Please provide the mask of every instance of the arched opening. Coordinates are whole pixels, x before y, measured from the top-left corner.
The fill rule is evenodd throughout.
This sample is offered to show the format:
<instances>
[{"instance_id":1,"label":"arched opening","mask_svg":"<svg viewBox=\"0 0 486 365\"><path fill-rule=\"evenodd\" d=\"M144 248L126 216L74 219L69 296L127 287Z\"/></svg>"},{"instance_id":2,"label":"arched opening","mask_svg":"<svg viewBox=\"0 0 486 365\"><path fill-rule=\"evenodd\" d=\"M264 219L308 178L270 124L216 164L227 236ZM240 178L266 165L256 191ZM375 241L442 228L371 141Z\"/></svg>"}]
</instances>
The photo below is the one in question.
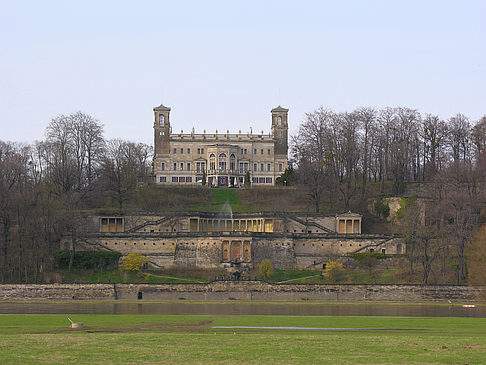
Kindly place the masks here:
<instances>
[{"instance_id":1,"label":"arched opening","mask_svg":"<svg viewBox=\"0 0 486 365\"><path fill-rule=\"evenodd\" d=\"M223 152L221 155L220 153L218 160L219 166L219 170L226 170L227 164L226 160L226 156Z\"/></svg>"},{"instance_id":2,"label":"arched opening","mask_svg":"<svg viewBox=\"0 0 486 365\"><path fill-rule=\"evenodd\" d=\"M164 115L160 114L159 117L159 123L160 125L164 125L165 121L165 119Z\"/></svg>"},{"instance_id":3,"label":"arched opening","mask_svg":"<svg viewBox=\"0 0 486 365\"><path fill-rule=\"evenodd\" d=\"M282 124L282 117L280 116L278 116L277 121L278 126L281 126Z\"/></svg>"},{"instance_id":4,"label":"arched opening","mask_svg":"<svg viewBox=\"0 0 486 365\"><path fill-rule=\"evenodd\" d=\"M231 154L230 159L230 170L233 171L235 170L236 164L236 159L234 154Z\"/></svg>"},{"instance_id":5,"label":"arched opening","mask_svg":"<svg viewBox=\"0 0 486 365\"><path fill-rule=\"evenodd\" d=\"M212 154L210 156L210 170L213 170L214 172L215 168L215 156L216 155Z\"/></svg>"}]
</instances>

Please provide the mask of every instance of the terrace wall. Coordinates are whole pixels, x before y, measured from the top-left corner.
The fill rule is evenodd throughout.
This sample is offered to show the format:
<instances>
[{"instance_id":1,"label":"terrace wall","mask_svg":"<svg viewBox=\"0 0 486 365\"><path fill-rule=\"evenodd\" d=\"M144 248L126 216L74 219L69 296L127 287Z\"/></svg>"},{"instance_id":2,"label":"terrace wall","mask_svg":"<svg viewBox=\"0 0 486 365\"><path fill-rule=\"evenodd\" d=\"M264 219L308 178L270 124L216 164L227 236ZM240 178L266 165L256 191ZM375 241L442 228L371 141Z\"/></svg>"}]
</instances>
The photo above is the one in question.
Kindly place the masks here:
<instances>
[{"instance_id":1,"label":"terrace wall","mask_svg":"<svg viewBox=\"0 0 486 365\"><path fill-rule=\"evenodd\" d=\"M371 301L415 302L439 301L466 302L478 301L480 297L484 298L485 288L476 288L465 286L433 286L411 285L333 285L311 284L271 284L259 281L216 281L208 284L32 284L0 285L0 300L9 301L59 300L137 300L141 292L142 300L151 301L172 301L185 300L208 301L236 300L255 301Z\"/></svg>"}]
</instances>

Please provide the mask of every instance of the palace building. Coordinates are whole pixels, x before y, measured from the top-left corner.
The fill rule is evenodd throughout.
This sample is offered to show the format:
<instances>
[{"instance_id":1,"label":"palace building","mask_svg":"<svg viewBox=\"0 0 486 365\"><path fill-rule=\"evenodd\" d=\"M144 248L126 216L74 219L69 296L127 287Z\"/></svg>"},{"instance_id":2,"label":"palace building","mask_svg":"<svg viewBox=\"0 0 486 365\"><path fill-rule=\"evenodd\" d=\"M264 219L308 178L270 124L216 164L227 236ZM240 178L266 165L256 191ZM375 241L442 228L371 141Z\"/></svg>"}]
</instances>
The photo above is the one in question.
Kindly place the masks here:
<instances>
[{"instance_id":1,"label":"palace building","mask_svg":"<svg viewBox=\"0 0 486 365\"><path fill-rule=\"evenodd\" d=\"M243 267L252 268L265 259L271 260L275 268L284 269L320 269L333 258L360 252L375 252L391 255L403 254L406 250L403 238L397 236L361 234L362 216L353 212L332 215L276 212L272 213L212 213L194 212L154 214L141 212L124 215L108 216L88 216L85 222L86 231L82 240L77 239L76 250L106 250L119 252L125 255L132 252L140 253L148 259L150 267L156 269L181 267L214 268L228 268L236 264ZM61 242L61 249L73 249L72 235L65 235Z\"/></svg>"},{"instance_id":2,"label":"palace building","mask_svg":"<svg viewBox=\"0 0 486 365\"><path fill-rule=\"evenodd\" d=\"M275 185L279 177L286 169L288 162L288 109L279 106L271 110L271 134L247 132L230 133L228 129L225 133L208 133L196 134L193 127L192 133L172 133L170 114L171 108L162 105L153 108L154 114L154 172L156 183L161 184L200 185L205 179L208 186L215 187L241 187L245 182L245 175L253 185L268 186Z\"/></svg>"}]
</instances>

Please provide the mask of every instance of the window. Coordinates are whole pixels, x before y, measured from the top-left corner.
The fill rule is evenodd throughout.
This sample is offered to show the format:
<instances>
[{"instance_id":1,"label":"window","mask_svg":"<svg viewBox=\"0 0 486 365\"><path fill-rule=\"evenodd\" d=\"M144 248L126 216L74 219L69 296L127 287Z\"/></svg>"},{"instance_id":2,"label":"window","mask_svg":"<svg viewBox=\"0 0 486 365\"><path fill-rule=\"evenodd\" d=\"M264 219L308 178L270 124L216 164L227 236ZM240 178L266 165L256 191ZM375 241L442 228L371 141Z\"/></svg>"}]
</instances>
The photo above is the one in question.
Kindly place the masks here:
<instances>
[{"instance_id":1,"label":"window","mask_svg":"<svg viewBox=\"0 0 486 365\"><path fill-rule=\"evenodd\" d=\"M187 163L187 171L190 171L191 169L191 164L189 163Z\"/></svg>"},{"instance_id":2,"label":"window","mask_svg":"<svg viewBox=\"0 0 486 365\"><path fill-rule=\"evenodd\" d=\"M182 148L180 148L180 153L183 154L184 153L184 149Z\"/></svg>"},{"instance_id":3,"label":"window","mask_svg":"<svg viewBox=\"0 0 486 365\"><path fill-rule=\"evenodd\" d=\"M159 115L159 123L160 125L164 125L165 120L164 115Z\"/></svg>"},{"instance_id":4,"label":"window","mask_svg":"<svg viewBox=\"0 0 486 365\"><path fill-rule=\"evenodd\" d=\"M183 171L184 169L184 164L182 161L180 164L180 170Z\"/></svg>"},{"instance_id":5,"label":"window","mask_svg":"<svg viewBox=\"0 0 486 365\"><path fill-rule=\"evenodd\" d=\"M173 183L177 183L178 181L178 177L172 177L172 181Z\"/></svg>"},{"instance_id":6,"label":"window","mask_svg":"<svg viewBox=\"0 0 486 365\"><path fill-rule=\"evenodd\" d=\"M244 154L247 154L247 149L244 149Z\"/></svg>"},{"instance_id":7,"label":"window","mask_svg":"<svg viewBox=\"0 0 486 365\"><path fill-rule=\"evenodd\" d=\"M204 171L205 169L205 162L201 162L201 170Z\"/></svg>"},{"instance_id":8,"label":"window","mask_svg":"<svg viewBox=\"0 0 486 365\"><path fill-rule=\"evenodd\" d=\"M260 166L260 171L264 171L264 163L261 163Z\"/></svg>"},{"instance_id":9,"label":"window","mask_svg":"<svg viewBox=\"0 0 486 365\"><path fill-rule=\"evenodd\" d=\"M242 172L243 172L243 167L244 165L241 161L239 164L239 171Z\"/></svg>"},{"instance_id":10,"label":"window","mask_svg":"<svg viewBox=\"0 0 486 365\"><path fill-rule=\"evenodd\" d=\"M210 170L215 170L215 156L216 155L212 154L210 156Z\"/></svg>"},{"instance_id":11,"label":"window","mask_svg":"<svg viewBox=\"0 0 486 365\"><path fill-rule=\"evenodd\" d=\"M201 154L201 150L199 147L197 150L197 154Z\"/></svg>"},{"instance_id":12,"label":"window","mask_svg":"<svg viewBox=\"0 0 486 365\"><path fill-rule=\"evenodd\" d=\"M185 182L185 177L179 177L179 182Z\"/></svg>"},{"instance_id":13,"label":"window","mask_svg":"<svg viewBox=\"0 0 486 365\"><path fill-rule=\"evenodd\" d=\"M265 183L265 178L261 177L259 179L259 183Z\"/></svg>"},{"instance_id":14,"label":"window","mask_svg":"<svg viewBox=\"0 0 486 365\"><path fill-rule=\"evenodd\" d=\"M267 154L270 155L271 155L271 149L267 149Z\"/></svg>"},{"instance_id":15,"label":"window","mask_svg":"<svg viewBox=\"0 0 486 365\"><path fill-rule=\"evenodd\" d=\"M279 172L281 172L283 171L283 164L281 163L279 163L279 168L278 166Z\"/></svg>"},{"instance_id":16,"label":"window","mask_svg":"<svg viewBox=\"0 0 486 365\"><path fill-rule=\"evenodd\" d=\"M258 167L257 163L254 163L253 167L253 171L257 171L257 165Z\"/></svg>"},{"instance_id":17,"label":"window","mask_svg":"<svg viewBox=\"0 0 486 365\"><path fill-rule=\"evenodd\" d=\"M231 154L230 159L230 170L233 171L235 170L236 159L234 154Z\"/></svg>"},{"instance_id":18,"label":"window","mask_svg":"<svg viewBox=\"0 0 486 365\"><path fill-rule=\"evenodd\" d=\"M165 171L165 164L163 161L161 164L161 171Z\"/></svg>"},{"instance_id":19,"label":"window","mask_svg":"<svg viewBox=\"0 0 486 365\"><path fill-rule=\"evenodd\" d=\"M220 154L218 160L219 166L219 170L226 170L227 165L226 164L226 155L224 154Z\"/></svg>"},{"instance_id":20,"label":"window","mask_svg":"<svg viewBox=\"0 0 486 365\"><path fill-rule=\"evenodd\" d=\"M267 165L267 171L271 171L271 165L269 162Z\"/></svg>"},{"instance_id":21,"label":"window","mask_svg":"<svg viewBox=\"0 0 486 365\"><path fill-rule=\"evenodd\" d=\"M271 177L267 177L265 181L267 184L272 184L272 178Z\"/></svg>"},{"instance_id":22,"label":"window","mask_svg":"<svg viewBox=\"0 0 486 365\"><path fill-rule=\"evenodd\" d=\"M254 177L252 179L252 183L258 183L258 178Z\"/></svg>"},{"instance_id":23,"label":"window","mask_svg":"<svg viewBox=\"0 0 486 365\"><path fill-rule=\"evenodd\" d=\"M196 164L196 171L199 172L201 171L201 164L202 163L198 162Z\"/></svg>"},{"instance_id":24,"label":"window","mask_svg":"<svg viewBox=\"0 0 486 365\"><path fill-rule=\"evenodd\" d=\"M192 177L186 177L186 182L191 183L192 181Z\"/></svg>"},{"instance_id":25,"label":"window","mask_svg":"<svg viewBox=\"0 0 486 365\"><path fill-rule=\"evenodd\" d=\"M261 150L261 155L265 154L264 153L264 150L262 148Z\"/></svg>"},{"instance_id":26,"label":"window","mask_svg":"<svg viewBox=\"0 0 486 365\"><path fill-rule=\"evenodd\" d=\"M101 218L100 221L100 231L103 232L123 232L123 218Z\"/></svg>"},{"instance_id":27,"label":"window","mask_svg":"<svg viewBox=\"0 0 486 365\"><path fill-rule=\"evenodd\" d=\"M191 152L190 148L187 148L187 154L190 154Z\"/></svg>"},{"instance_id":28,"label":"window","mask_svg":"<svg viewBox=\"0 0 486 365\"><path fill-rule=\"evenodd\" d=\"M165 135L165 132L164 131L160 131L159 134L161 136Z\"/></svg>"},{"instance_id":29,"label":"window","mask_svg":"<svg viewBox=\"0 0 486 365\"><path fill-rule=\"evenodd\" d=\"M243 154L243 149L240 149L240 154Z\"/></svg>"},{"instance_id":30,"label":"window","mask_svg":"<svg viewBox=\"0 0 486 365\"><path fill-rule=\"evenodd\" d=\"M278 116L277 121L278 126L281 126L282 124L282 117L280 116Z\"/></svg>"},{"instance_id":31,"label":"window","mask_svg":"<svg viewBox=\"0 0 486 365\"><path fill-rule=\"evenodd\" d=\"M159 179L159 182L164 183L166 182L166 177L165 176L161 176Z\"/></svg>"},{"instance_id":32,"label":"window","mask_svg":"<svg viewBox=\"0 0 486 365\"><path fill-rule=\"evenodd\" d=\"M175 148L173 148L173 153L176 154L177 153L177 149Z\"/></svg>"},{"instance_id":33,"label":"window","mask_svg":"<svg viewBox=\"0 0 486 365\"><path fill-rule=\"evenodd\" d=\"M173 170L176 171L177 171L177 163L173 163Z\"/></svg>"},{"instance_id":34,"label":"window","mask_svg":"<svg viewBox=\"0 0 486 365\"><path fill-rule=\"evenodd\" d=\"M204 148L201 148L201 154L204 154Z\"/></svg>"}]
</instances>

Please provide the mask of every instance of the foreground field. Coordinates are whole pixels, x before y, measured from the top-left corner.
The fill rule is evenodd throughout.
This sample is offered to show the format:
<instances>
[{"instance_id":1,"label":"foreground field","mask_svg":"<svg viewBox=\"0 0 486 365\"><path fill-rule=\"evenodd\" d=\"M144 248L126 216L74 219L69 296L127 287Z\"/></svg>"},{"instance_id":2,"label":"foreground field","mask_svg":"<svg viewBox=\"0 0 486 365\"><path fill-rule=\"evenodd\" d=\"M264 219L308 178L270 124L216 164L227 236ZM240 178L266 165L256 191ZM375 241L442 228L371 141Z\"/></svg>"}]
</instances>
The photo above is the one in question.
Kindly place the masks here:
<instances>
[{"instance_id":1,"label":"foreground field","mask_svg":"<svg viewBox=\"0 0 486 365\"><path fill-rule=\"evenodd\" d=\"M75 315L73 320L85 323L84 330L71 330L67 319L61 315L2 315L0 319L0 364L42 363L47 364L83 363L98 364L146 363L195 364L218 363L222 364L239 363L261 364L342 363L484 363L486 350L486 319L460 318L324 317L248 316L173 316L151 315ZM343 330L252 329L215 329L214 326L281 326L340 328Z\"/></svg>"}]
</instances>

